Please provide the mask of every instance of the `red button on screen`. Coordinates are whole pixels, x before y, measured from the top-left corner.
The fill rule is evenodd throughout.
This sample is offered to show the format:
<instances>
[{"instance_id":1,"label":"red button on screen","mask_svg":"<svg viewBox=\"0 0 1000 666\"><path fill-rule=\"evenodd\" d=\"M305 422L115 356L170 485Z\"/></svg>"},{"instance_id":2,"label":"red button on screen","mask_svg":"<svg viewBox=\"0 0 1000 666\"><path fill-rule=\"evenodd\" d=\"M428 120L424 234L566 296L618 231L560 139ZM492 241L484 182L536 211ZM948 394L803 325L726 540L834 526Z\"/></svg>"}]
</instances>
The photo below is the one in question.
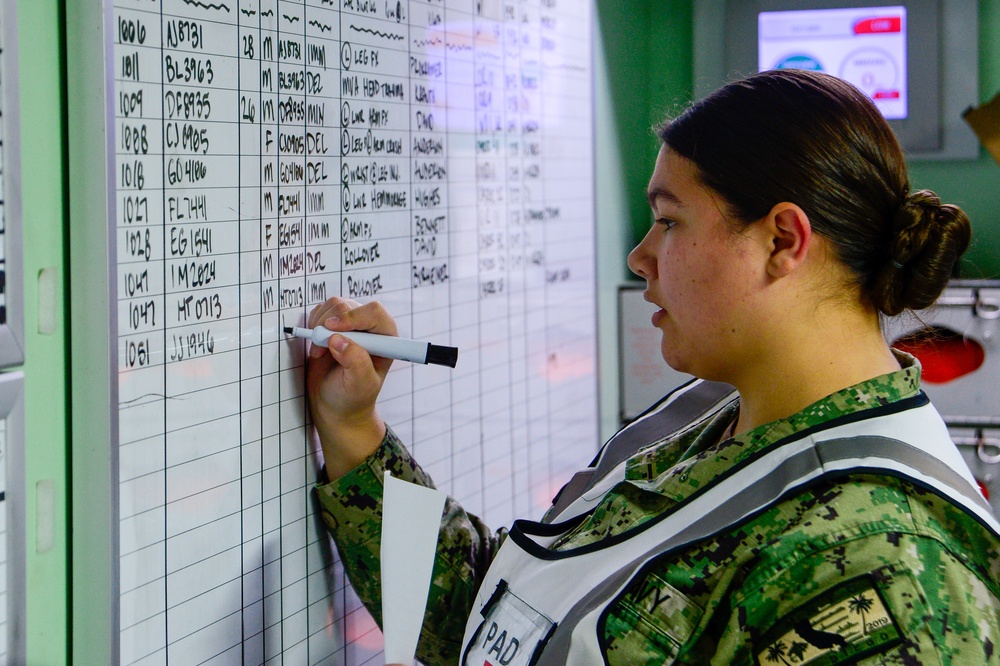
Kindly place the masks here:
<instances>
[{"instance_id":1,"label":"red button on screen","mask_svg":"<svg viewBox=\"0 0 1000 666\"><path fill-rule=\"evenodd\" d=\"M901 17L895 16L890 17L879 17L860 20L854 24L854 34L900 33L902 29L902 21Z\"/></svg>"}]
</instances>

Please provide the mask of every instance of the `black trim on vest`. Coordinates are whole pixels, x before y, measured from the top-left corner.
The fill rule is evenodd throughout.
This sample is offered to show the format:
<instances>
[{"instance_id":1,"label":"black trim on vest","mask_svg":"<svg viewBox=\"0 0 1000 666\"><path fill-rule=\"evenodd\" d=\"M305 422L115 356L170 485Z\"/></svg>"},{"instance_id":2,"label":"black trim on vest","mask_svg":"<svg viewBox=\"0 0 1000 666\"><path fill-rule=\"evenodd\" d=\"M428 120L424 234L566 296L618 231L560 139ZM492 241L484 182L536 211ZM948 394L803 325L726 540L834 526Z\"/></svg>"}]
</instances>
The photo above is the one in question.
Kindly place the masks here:
<instances>
[{"instance_id":1,"label":"black trim on vest","mask_svg":"<svg viewBox=\"0 0 1000 666\"><path fill-rule=\"evenodd\" d=\"M557 629L559 623L553 622L545 636L539 641L528 662L527 666L534 666L540 658L545 648Z\"/></svg>"},{"instance_id":2,"label":"black trim on vest","mask_svg":"<svg viewBox=\"0 0 1000 666\"><path fill-rule=\"evenodd\" d=\"M472 638L462 651L461 664L466 664L468 655L473 646L477 644L479 638L486 623L486 619L488 614L508 589L508 585L507 581L501 578L498 582L493 593L480 611L483 620L474 633Z\"/></svg>"},{"instance_id":3,"label":"black trim on vest","mask_svg":"<svg viewBox=\"0 0 1000 666\"><path fill-rule=\"evenodd\" d=\"M485 618L488 613L508 589L509 585L506 580L501 578L498 582L493 593L484 605L480 612L481 615Z\"/></svg>"},{"instance_id":4,"label":"black trim on vest","mask_svg":"<svg viewBox=\"0 0 1000 666\"><path fill-rule=\"evenodd\" d=\"M593 552L617 545L652 527L678 510L686 503L710 491L723 481L760 458L789 443L800 440L810 435L843 425L903 412L921 407L931 403L922 390L917 395L894 402L845 415L805 429L781 439L771 445L756 452L718 476L674 506L652 517L643 523L625 531L576 548L554 551L536 543L528 535L547 537L554 536L574 528L594 511L590 511L563 522L548 524L525 520L516 520L507 535L525 551L538 559L551 561Z\"/></svg>"}]
</instances>

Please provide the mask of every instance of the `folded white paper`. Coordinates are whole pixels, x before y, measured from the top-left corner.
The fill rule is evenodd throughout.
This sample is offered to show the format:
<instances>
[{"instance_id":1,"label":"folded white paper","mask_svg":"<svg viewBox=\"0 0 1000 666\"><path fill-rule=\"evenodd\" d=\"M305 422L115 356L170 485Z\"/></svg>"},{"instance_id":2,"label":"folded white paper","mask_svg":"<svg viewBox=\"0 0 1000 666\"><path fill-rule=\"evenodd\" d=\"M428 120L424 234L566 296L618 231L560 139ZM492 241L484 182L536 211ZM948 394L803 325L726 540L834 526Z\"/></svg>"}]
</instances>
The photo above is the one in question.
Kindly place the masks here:
<instances>
[{"instance_id":1,"label":"folded white paper","mask_svg":"<svg viewBox=\"0 0 1000 666\"><path fill-rule=\"evenodd\" d=\"M386 472L384 482L381 554L382 606L385 662L389 664L412 664L426 607L440 523L446 497L445 493L397 479Z\"/></svg>"}]
</instances>

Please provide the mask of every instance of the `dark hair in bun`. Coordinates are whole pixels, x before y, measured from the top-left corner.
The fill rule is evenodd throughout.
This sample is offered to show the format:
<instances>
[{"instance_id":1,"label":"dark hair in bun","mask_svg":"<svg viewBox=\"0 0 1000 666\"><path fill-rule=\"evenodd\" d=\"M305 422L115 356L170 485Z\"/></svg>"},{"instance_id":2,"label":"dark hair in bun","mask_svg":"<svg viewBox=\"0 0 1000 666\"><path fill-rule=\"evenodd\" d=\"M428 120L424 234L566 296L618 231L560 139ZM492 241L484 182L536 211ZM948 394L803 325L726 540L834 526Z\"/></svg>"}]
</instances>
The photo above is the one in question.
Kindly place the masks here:
<instances>
[{"instance_id":1,"label":"dark hair in bun","mask_svg":"<svg viewBox=\"0 0 1000 666\"><path fill-rule=\"evenodd\" d=\"M700 180L727 201L732 217L747 225L765 216L777 202L793 202L805 211L814 230L830 241L839 259L851 270L863 300L888 316L932 305L948 283L956 262L968 246L971 233L969 220L959 207L942 204L933 192L922 190L911 194L903 151L883 116L865 94L840 78L805 70L770 70L730 83L688 108L681 116L658 127L657 134L670 149L694 163Z\"/></svg>"},{"instance_id":2,"label":"dark hair in bun","mask_svg":"<svg viewBox=\"0 0 1000 666\"><path fill-rule=\"evenodd\" d=\"M941 204L937 196L929 190L921 190L910 194L897 211L892 221L893 228L890 237L888 264L877 271L872 282L872 298L882 312L893 315L908 309L919 309L928 307L934 303L951 274L955 264L969 244L971 232L969 220L962 210L955 205Z\"/></svg>"}]
</instances>

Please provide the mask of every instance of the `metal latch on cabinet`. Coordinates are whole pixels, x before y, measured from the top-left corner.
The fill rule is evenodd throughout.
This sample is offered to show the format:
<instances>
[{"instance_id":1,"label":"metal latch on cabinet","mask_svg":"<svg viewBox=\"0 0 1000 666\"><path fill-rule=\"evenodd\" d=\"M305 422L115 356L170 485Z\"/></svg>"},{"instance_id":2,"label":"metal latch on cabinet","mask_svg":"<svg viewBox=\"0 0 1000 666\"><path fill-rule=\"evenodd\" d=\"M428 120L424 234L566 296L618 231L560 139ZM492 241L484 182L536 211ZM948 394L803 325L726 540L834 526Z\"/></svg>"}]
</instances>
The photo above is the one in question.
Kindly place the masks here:
<instances>
[{"instance_id":1,"label":"metal latch on cabinet","mask_svg":"<svg viewBox=\"0 0 1000 666\"><path fill-rule=\"evenodd\" d=\"M950 416L945 419L949 428L967 428L974 431L973 436L953 436L952 441L959 447L967 446L975 448L980 461L988 465L1000 464L1000 437L987 436L986 430L991 429L1000 432L1000 417L980 416L972 417Z\"/></svg>"},{"instance_id":2,"label":"metal latch on cabinet","mask_svg":"<svg viewBox=\"0 0 1000 666\"><path fill-rule=\"evenodd\" d=\"M997 285L992 281L989 286L979 286L973 287L968 295L953 295L945 294L935 303L939 306L956 307L968 306L972 308L974 315L982 319L991 320L1000 318L1000 298L984 294L982 289L996 289Z\"/></svg>"},{"instance_id":3,"label":"metal latch on cabinet","mask_svg":"<svg viewBox=\"0 0 1000 666\"><path fill-rule=\"evenodd\" d=\"M962 453L973 474L982 494L992 505L996 513L1000 516L1000 417L947 417L946 421L950 429L954 428L962 431L952 433L952 439Z\"/></svg>"},{"instance_id":4,"label":"metal latch on cabinet","mask_svg":"<svg viewBox=\"0 0 1000 666\"><path fill-rule=\"evenodd\" d=\"M987 437L982 428L977 428L974 435L970 437L952 437L955 444L960 447L974 447L976 451L977 456L982 463L990 465L995 464L1000 464L1000 437Z\"/></svg>"}]
</instances>

